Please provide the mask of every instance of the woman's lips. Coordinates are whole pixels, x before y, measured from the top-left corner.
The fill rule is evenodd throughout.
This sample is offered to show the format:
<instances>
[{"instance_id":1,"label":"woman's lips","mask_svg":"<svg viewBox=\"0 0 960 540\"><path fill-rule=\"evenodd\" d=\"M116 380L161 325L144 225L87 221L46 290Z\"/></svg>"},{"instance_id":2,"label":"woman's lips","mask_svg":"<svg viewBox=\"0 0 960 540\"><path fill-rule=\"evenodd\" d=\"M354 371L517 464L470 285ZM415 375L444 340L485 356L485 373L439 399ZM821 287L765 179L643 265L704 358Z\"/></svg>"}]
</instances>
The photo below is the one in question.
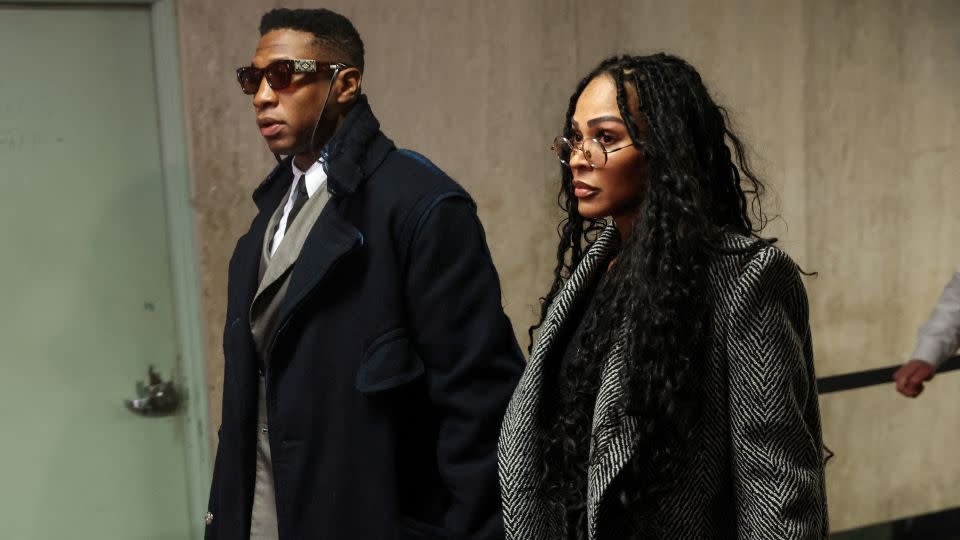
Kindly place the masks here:
<instances>
[{"instance_id":1,"label":"woman's lips","mask_svg":"<svg viewBox=\"0 0 960 540\"><path fill-rule=\"evenodd\" d=\"M594 195L600 191L598 189L588 185L581 182L574 182L574 193L577 198L582 199L590 197Z\"/></svg>"}]
</instances>

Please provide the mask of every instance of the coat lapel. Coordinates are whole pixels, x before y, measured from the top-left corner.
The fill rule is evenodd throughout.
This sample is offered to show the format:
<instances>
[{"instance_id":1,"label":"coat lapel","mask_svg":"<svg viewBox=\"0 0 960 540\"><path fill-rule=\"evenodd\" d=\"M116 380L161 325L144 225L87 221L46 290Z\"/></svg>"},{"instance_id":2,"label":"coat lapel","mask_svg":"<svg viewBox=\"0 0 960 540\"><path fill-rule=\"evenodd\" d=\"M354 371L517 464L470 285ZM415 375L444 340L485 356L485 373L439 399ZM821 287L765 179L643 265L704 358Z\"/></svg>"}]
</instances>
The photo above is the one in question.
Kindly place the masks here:
<instances>
[{"instance_id":1,"label":"coat lapel","mask_svg":"<svg viewBox=\"0 0 960 540\"><path fill-rule=\"evenodd\" d=\"M301 252L291 273L286 293L279 307L276 330L270 338L266 353L269 358L278 340L299 306L323 281L339 261L362 246L363 237L359 230L341 217L337 209L337 200L333 199L324 208L305 241Z\"/></svg>"},{"instance_id":2,"label":"coat lapel","mask_svg":"<svg viewBox=\"0 0 960 540\"><path fill-rule=\"evenodd\" d=\"M279 307L276 329L269 338L265 354L269 357L291 319L295 316L299 307L322 283L334 267L347 256L361 248L364 240L361 232L344 217L345 208L352 204L352 197L394 149L394 145L379 129L379 123L373 114L365 96L361 96L324 150L327 174L327 190L330 197L304 241L290 275L286 293Z\"/></svg>"},{"instance_id":3,"label":"coat lapel","mask_svg":"<svg viewBox=\"0 0 960 540\"><path fill-rule=\"evenodd\" d=\"M585 255L557 295L548 310L539 335L521 379L506 411L498 448L504 517L508 530L516 533L510 538L553 538L559 533L555 528L560 524L549 515L539 493L543 454L539 444L539 414L544 383L544 366L556 341L560 330L572 307L579 299L600 270L604 269L616 252L618 242L616 229L612 224L607 226Z\"/></svg>"},{"instance_id":4,"label":"coat lapel","mask_svg":"<svg viewBox=\"0 0 960 540\"><path fill-rule=\"evenodd\" d=\"M623 384L626 364L623 352L623 343L618 341L609 355L603 368L596 403L591 433L593 442L588 468L588 494L587 513L589 538L596 538L599 505L605 492L615 477L632 456L635 448L634 443L639 432L637 418L623 413L622 401L625 391Z\"/></svg>"},{"instance_id":5,"label":"coat lapel","mask_svg":"<svg viewBox=\"0 0 960 540\"><path fill-rule=\"evenodd\" d=\"M328 191L320 190L307 200L300 212L301 219L295 220L286 232L280 245L276 247L275 253L271 256L269 245L281 213L279 210L269 222L264 239L264 248L261 253L261 269L260 283L253 303L255 308L259 302L264 292L285 275L298 259L311 228L322 211L330 197Z\"/></svg>"},{"instance_id":6,"label":"coat lapel","mask_svg":"<svg viewBox=\"0 0 960 540\"><path fill-rule=\"evenodd\" d=\"M255 191L253 197L258 209L258 214L254 219L248 232L238 242L230 269L230 300L236 308L233 313L248 313L258 288L260 266L264 235L275 211L286 192L292 177L289 157L280 162Z\"/></svg>"}]
</instances>

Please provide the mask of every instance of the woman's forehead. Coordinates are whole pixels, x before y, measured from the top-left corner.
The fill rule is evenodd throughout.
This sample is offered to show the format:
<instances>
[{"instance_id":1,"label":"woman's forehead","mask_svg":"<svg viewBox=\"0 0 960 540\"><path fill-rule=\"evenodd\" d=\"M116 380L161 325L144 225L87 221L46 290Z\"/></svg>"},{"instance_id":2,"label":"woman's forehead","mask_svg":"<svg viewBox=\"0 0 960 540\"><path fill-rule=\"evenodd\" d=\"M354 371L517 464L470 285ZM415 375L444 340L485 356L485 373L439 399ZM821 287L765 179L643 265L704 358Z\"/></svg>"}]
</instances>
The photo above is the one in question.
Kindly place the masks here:
<instances>
[{"instance_id":1,"label":"woman's forehead","mask_svg":"<svg viewBox=\"0 0 960 540\"><path fill-rule=\"evenodd\" d=\"M613 117L623 120L617 103L617 94L615 82L609 75L600 75L588 83L578 99L573 119L578 125L584 126L592 119L604 117Z\"/></svg>"},{"instance_id":2,"label":"woman's forehead","mask_svg":"<svg viewBox=\"0 0 960 540\"><path fill-rule=\"evenodd\" d=\"M591 80L579 96L572 120L576 125L582 128L592 119L603 117L615 117L623 123L623 118L617 100L617 87L614 78L609 74L603 73ZM645 129L647 123L640 109L640 101L637 88L629 82L625 81L624 86L627 107L635 124L641 129Z\"/></svg>"}]
</instances>

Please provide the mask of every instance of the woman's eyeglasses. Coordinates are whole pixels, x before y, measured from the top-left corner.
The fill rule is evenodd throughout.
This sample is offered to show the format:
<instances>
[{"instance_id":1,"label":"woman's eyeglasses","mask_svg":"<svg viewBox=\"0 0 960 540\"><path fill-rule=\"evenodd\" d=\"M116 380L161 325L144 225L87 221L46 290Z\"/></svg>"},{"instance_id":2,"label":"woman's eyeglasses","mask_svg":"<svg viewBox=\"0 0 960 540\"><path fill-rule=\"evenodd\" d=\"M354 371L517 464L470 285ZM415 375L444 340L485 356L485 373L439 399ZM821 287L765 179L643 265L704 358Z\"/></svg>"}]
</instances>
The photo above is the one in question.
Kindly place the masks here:
<instances>
[{"instance_id":1,"label":"woman's eyeglasses","mask_svg":"<svg viewBox=\"0 0 960 540\"><path fill-rule=\"evenodd\" d=\"M598 139L587 139L577 143L573 142L563 136L559 136L554 139L551 149L556 153L559 160L565 165L569 166L570 159L574 151L581 151L591 168L598 169L607 165L607 155L629 147L634 144L628 144L624 146L608 150Z\"/></svg>"},{"instance_id":2,"label":"woman's eyeglasses","mask_svg":"<svg viewBox=\"0 0 960 540\"><path fill-rule=\"evenodd\" d=\"M321 71L335 72L351 66L341 63L319 62L315 60L284 59L275 61L264 68L258 68L251 66L245 66L237 69L237 78L242 91L248 95L257 94L264 76L272 89L279 90L290 87L294 73L317 73Z\"/></svg>"}]
</instances>

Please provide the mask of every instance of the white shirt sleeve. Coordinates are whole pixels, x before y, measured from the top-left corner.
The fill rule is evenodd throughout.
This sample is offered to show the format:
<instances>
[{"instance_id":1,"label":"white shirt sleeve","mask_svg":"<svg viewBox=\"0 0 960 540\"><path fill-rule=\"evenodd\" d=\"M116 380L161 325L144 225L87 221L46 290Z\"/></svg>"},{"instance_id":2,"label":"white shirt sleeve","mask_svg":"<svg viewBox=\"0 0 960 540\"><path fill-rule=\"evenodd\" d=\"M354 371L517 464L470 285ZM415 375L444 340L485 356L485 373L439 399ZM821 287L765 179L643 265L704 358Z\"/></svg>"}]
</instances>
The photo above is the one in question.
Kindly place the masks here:
<instances>
[{"instance_id":1,"label":"white shirt sleeve","mask_svg":"<svg viewBox=\"0 0 960 540\"><path fill-rule=\"evenodd\" d=\"M960 348L960 270L958 270L944 289L928 321L920 327L917 344L911 358L923 360L937 368Z\"/></svg>"}]
</instances>

